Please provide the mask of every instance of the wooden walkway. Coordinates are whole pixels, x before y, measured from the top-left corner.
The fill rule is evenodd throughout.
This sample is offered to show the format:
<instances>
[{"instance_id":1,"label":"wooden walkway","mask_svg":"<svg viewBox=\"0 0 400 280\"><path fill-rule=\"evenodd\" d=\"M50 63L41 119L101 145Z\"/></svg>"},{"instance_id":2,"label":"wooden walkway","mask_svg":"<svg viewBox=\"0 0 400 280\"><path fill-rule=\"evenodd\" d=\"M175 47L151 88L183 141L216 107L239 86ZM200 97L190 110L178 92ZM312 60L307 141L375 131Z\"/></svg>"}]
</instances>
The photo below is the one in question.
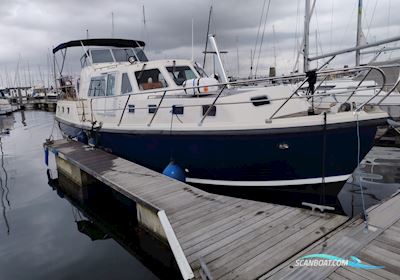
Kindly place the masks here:
<instances>
[{"instance_id":1,"label":"wooden walkway","mask_svg":"<svg viewBox=\"0 0 400 280\"><path fill-rule=\"evenodd\" d=\"M400 279L400 194L398 193L390 199L368 210L369 222L369 229L365 231L365 225L362 219L354 219L343 225L323 239L298 254L265 275L260 279L308 279L353 280L369 279L373 280ZM295 260L306 255L315 253L336 255L345 259L355 256L365 264L385 267L382 269L374 269L370 270L354 268L348 266L338 267L295 267Z\"/></svg>"},{"instance_id":2,"label":"wooden walkway","mask_svg":"<svg viewBox=\"0 0 400 280\"><path fill-rule=\"evenodd\" d=\"M97 149L92 149L77 142L60 140L49 146L62 161L70 163L135 201L139 209L138 216L150 230L167 239L181 270L183 278L193 278L214 279L256 279L270 272L295 255L324 238L347 222L348 218L339 215L329 214L324 217L317 216L308 210L211 194L172 179L133 163ZM149 212L158 213L165 236L160 230L160 226L147 216ZM182 257L190 265L188 273L182 263ZM161 217L160 212L166 212L167 224ZM179 256L179 248L183 254Z\"/></svg>"}]
</instances>

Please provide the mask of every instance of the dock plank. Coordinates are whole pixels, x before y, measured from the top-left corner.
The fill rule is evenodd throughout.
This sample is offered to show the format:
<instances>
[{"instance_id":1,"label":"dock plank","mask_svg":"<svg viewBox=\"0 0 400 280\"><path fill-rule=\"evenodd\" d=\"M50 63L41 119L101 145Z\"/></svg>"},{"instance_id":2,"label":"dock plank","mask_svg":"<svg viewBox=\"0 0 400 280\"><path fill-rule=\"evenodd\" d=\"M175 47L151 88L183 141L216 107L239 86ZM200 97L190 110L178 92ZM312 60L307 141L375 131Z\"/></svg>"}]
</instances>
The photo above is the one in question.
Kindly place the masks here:
<instances>
[{"instance_id":1,"label":"dock plank","mask_svg":"<svg viewBox=\"0 0 400 280\"><path fill-rule=\"evenodd\" d=\"M293 232L290 236L286 237L282 244L278 244L263 246L270 241L264 242L262 246L258 246L256 250L252 250L259 252L256 256L237 266L232 272L221 278L222 279L237 279L241 277L252 279L259 277L267 270L271 269L276 266L276 263L279 263L287 259L287 254L294 255L305 248L311 242L317 239L323 235L320 229L323 226L328 232L332 230L343 217L338 216L336 217L325 221L323 220L312 220L314 221L299 231Z\"/></svg>"},{"instance_id":2,"label":"dock plank","mask_svg":"<svg viewBox=\"0 0 400 280\"><path fill-rule=\"evenodd\" d=\"M196 278L200 278L200 268L199 257L204 260L214 279L226 279L232 276L241 279L257 278L277 266L283 261L292 257L300 250L309 246L327 234L330 229L343 225L347 219L338 215L330 215L326 218L311 215L311 211L297 208L218 195L209 193L172 179L136 164L98 149L92 149L79 143L71 141L56 141L50 146L67 160L92 176L136 202L156 211L164 210ZM271 254L277 253L278 257L271 258ZM321 230L316 233L322 227L326 227L327 231Z\"/></svg>"},{"instance_id":3,"label":"dock plank","mask_svg":"<svg viewBox=\"0 0 400 280\"><path fill-rule=\"evenodd\" d=\"M180 238L182 246L186 248L189 247L189 243L193 245L193 244L197 244L206 240L210 242L218 238L222 239L228 234L232 234L244 228L259 222L267 217L271 216L277 212L284 209L279 207L274 207L270 205L267 205L260 208L258 208L256 214L252 208L244 210L228 219L218 224L214 224L207 227L204 227L195 231L188 231ZM293 210L288 208L288 211Z\"/></svg>"},{"instance_id":4,"label":"dock plank","mask_svg":"<svg viewBox=\"0 0 400 280\"><path fill-rule=\"evenodd\" d=\"M400 248L398 226L400 223L400 212L395 213L400 206L400 195L396 194L391 198L375 206L368 209L370 229L366 232L363 221L357 217L351 221L336 229L332 234L328 235L322 244L317 244L301 252L292 258L281 264L278 269L275 269L261 277L260 280L271 279L324 279L328 277L332 279L340 277L346 277L350 279L399 279L400 271ZM365 264L383 266L385 268L371 270L355 269L348 267L341 268L333 267L293 267L294 261L300 257L312 253L322 253L334 255L347 259L352 255L358 257Z\"/></svg>"}]
</instances>

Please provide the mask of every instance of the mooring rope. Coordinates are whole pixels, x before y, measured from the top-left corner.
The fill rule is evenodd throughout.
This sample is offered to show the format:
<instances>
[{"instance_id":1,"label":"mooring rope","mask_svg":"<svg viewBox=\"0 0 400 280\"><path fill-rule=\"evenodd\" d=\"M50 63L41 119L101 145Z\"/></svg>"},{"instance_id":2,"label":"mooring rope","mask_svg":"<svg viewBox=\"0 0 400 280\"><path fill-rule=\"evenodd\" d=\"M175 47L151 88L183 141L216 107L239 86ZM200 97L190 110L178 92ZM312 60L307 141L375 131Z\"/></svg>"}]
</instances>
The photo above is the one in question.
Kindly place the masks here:
<instances>
[{"instance_id":1,"label":"mooring rope","mask_svg":"<svg viewBox=\"0 0 400 280\"><path fill-rule=\"evenodd\" d=\"M360 134L359 121L359 117L358 112L356 112L356 116L357 134L357 160L358 164L357 166L357 170L360 171L360 162L361 144L360 146L361 141ZM361 192L362 208L364 217L365 229L366 230L368 230L368 215L366 211L362 182L361 176L360 178L359 176L360 194Z\"/></svg>"}]
</instances>

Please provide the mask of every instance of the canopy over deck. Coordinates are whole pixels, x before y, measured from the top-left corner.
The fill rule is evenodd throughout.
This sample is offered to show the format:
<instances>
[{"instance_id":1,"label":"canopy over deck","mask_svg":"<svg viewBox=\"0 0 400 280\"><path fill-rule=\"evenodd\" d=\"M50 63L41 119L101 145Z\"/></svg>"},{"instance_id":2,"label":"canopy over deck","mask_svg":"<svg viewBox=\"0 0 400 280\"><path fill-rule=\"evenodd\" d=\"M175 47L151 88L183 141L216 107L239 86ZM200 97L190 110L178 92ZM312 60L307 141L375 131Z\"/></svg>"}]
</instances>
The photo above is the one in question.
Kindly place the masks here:
<instances>
[{"instance_id":1,"label":"canopy over deck","mask_svg":"<svg viewBox=\"0 0 400 280\"><path fill-rule=\"evenodd\" d=\"M107 38L102 38L100 39L86 39L70 41L59 45L55 48L53 50L53 54L59 51L60 50L65 49L71 47L75 47L82 46L82 44L85 46L101 46L116 47L121 48L128 47L126 48L137 47L144 47L145 45L144 41L134 40L121 39Z\"/></svg>"}]
</instances>

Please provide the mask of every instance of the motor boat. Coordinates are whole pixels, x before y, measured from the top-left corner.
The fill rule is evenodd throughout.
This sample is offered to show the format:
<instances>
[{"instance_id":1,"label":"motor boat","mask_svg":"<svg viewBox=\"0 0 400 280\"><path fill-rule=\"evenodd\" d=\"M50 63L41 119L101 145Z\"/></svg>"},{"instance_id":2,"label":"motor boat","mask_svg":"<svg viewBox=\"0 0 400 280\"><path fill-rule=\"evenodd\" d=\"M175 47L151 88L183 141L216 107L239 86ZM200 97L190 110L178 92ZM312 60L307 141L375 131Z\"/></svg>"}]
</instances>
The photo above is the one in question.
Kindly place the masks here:
<instances>
[{"instance_id":1,"label":"motor boat","mask_svg":"<svg viewBox=\"0 0 400 280\"><path fill-rule=\"evenodd\" d=\"M58 101L55 118L65 136L89 143L114 154L159 172L172 162L179 166L185 173L187 183L214 186L241 186L246 188L295 186L300 187L334 183L344 184L362 159L372 148L377 127L387 122L387 113L375 107L362 106L344 109L336 106L310 112L312 105L309 98L298 93L302 88L310 84L310 78L299 74L297 79L303 80L294 87L287 83L270 83L260 87L261 80L228 82L224 76L222 62L218 64L221 71L220 80L207 76L201 67L191 60L175 59L149 60L144 51L145 43L141 41L120 39L85 39L63 43L53 49L53 53L65 53L67 48L80 47L82 51L80 78L75 82L59 79L58 90L63 91ZM331 75L328 70L318 75ZM216 54L219 48L213 43Z\"/></svg>"}]
</instances>

